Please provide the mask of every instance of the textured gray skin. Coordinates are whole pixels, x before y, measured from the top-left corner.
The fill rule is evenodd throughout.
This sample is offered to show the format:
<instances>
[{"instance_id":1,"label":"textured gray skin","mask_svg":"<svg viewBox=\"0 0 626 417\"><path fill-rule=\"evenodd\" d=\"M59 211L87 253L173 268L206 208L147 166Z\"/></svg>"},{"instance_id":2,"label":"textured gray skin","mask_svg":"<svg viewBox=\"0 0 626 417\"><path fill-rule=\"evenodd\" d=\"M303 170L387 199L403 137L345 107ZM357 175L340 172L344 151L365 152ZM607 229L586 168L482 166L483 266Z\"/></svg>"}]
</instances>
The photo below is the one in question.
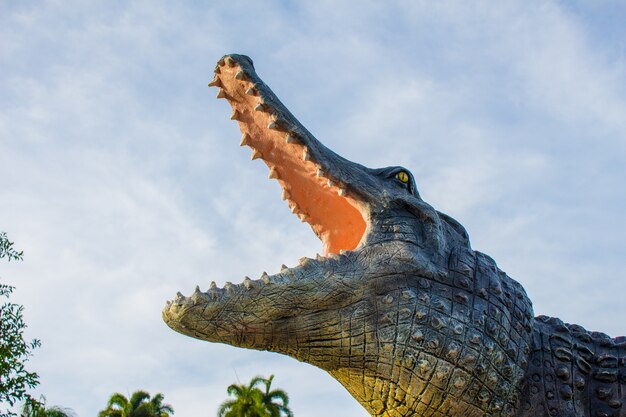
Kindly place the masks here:
<instances>
[{"instance_id":1,"label":"textured gray skin","mask_svg":"<svg viewBox=\"0 0 626 417\"><path fill-rule=\"evenodd\" d=\"M521 285L506 275L490 257L472 249L465 229L450 217L433 209L419 197L413 177L406 186L394 178L400 167L371 169L344 159L322 145L289 112L258 77L249 58L231 54L220 61L216 71L223 65L238 67L265 102L263 111L274 114L279 128L297 138L326 176L367 207L368 227L364 241L353 251L314 260L303 258L299 266L223 288L212 287L205 293L198 289L188 298L180 294L164 308L163 319L173 330L195 338L247 348L279 352L324 369L337 380L374 416L594 416L626 416L626 337L613 338L550 318L533 316L532 305ZM219 96L229 98L227 92L221 90Z\"/></svg>"}]
</instances>

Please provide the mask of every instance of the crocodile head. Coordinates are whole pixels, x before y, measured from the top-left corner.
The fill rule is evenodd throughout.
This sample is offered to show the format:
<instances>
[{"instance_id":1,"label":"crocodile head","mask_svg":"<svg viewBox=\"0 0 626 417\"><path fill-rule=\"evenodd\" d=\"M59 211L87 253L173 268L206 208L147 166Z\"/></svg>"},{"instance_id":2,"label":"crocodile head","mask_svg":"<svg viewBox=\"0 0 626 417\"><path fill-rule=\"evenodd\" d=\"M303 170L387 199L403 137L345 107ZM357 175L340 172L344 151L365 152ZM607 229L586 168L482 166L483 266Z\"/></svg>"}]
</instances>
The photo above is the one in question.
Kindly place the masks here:
<instances>
[{"instance_id":1,"label":"crocodile head","mask_svg":"<svg viewBox=\"0 0 626 417\"><path fill-rule=\"evenodd\" d=\"M465 416L510 415L517 407L517 396L525 362L532 311L523 289L497 268L490 258L471 250L465 230L456 221L437 211L421 199L411 172L401 167L371 169L345 159L324 146L300 124L256 74L251 59L240 55L229 55L219 60L211 86L219 87L217 97L226 99L232 107L231 119L236 120L242 132L241 145L252 147L252 159L261 158L269 168L269 177L278 181L293 213L310 226L321 241L323 255L314 259L302 258L298 266L253 280L246 277L240 284L228 283L221 289L213 283L205 293L198 288L188 297L178 294L163 310L164 321L175 331L198 339L285 354L327 370L373 415L398 416L458 412Z\"/></svg>"}]
</instances>

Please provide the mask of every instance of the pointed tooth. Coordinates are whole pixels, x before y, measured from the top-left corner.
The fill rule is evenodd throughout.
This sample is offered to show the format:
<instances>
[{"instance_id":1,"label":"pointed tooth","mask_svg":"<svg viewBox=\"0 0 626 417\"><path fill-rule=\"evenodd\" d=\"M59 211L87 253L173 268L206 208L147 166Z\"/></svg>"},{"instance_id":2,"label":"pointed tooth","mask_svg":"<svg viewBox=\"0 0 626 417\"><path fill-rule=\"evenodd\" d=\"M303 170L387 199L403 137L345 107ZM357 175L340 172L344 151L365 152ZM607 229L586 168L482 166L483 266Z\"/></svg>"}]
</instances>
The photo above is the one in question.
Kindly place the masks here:
<instances>
[{"instance_id":1,"label":"pointed tooth","mask_svg":"<svg viewBox=\"0 0 626 417\"><path fill-rule=\"evenodd\" d=\"M340 258L341 257L337 254L333 253L329 253L328 256L330 258L331 258L335 260L339 260Z\"/></svg>"},{"instance_id":2,"label":"pointed tooth","mask_svg":"<svg viewBox=\"0 0 626 417\"><path fill-rule=\"evenodd\" d=\"M340 255L347 255L351 252L346 250L341 249L340 251Z\"/></svg>"},{"instance_id":3,"label":"pointed tooth","mask_svg":"<svg viewBox=\"0 0 626 417\"><path fill-rule=\"evenodd\" d=\"M294 214L298 213L297 212L297 206L294 204L290 206L291 212Z\"/></svg>"},{"instance_id":4,"label":"pointed tooth","mask_svg":"<svg viewBox=\"0 0 626 417\"><path fill-rule=\"evenodd\" d=\"M194 302L198 302L202 300L206 300L208 295L204 293L201 291L200 290L199 286L196 286L196 288L192 295L191 294L191 298Z\"/></svg>"},{"instance_id":5,"label":"pointed tooth","mask_svg":"<svg viewBox=\"0 0 626 417\"><path fill-rule=\"evenodd\" d=\"M170 307L172 303L172 301L168 300L166 300L166 307Z\"/></svg>"},{"instance_id":6,"label":"pointed tooth","mask_svg":"<svg viewBox=\"0 0 626 417\"><path fill-rule=\"evenodd\" d=\"M255 106L254 110L259 111L264 111L265 107L264 103L259 103Z\"/></svg>"},{"instance_id":7,"label":"pointed tooth","mask_svg":"<svg viewBox=\"0 0 626 417\"><path fill-rule=\"evenodd\" d=\"M281 272L285 271L289 269L285 264L282 264L281 267Z\"/></svg>"},{"instance_id":8,"label":"pointed tooth","mask_svg":"<svg viewBox=\"0 0 626 417\"><path fill-rule=\"evenodd\" d=\"M254 96L256 95L256 91L254 87L250 87L244 92L248 95Z\"/></svg>"},{"instance_id":9,"label":"pointed tooth","mask_svg":"<svg viewBox=\"0 0 626 417\"><path fill-rule=\"evenodd\" d=\"M303 151L303 157L302 157L304 161L306 161L310 160L310 157L309 152L307 148L306 147Z\"/></svg>"},{"instance_id":10,"label":"pointed tooth","mask_svg":"<svg viewBox=\"0 0 626 417\"><path fill-rule=\"evenodd\" d=\"M326 258L322 257L318 252L316 255L316 260L318 261L322 261Z\"/></svg>"},{"instance_id":11,"label":"pointed tooth","mask_svg":"<svg viewBox=\"0 0 626 417\"><path fill-rule=\"evenodd\" d=\"M343 197L344 196L346 196L347 192L345 188L341 188L338 190L338 194Z\"/></svg>"},{"instance_id":12,"label":"pointed tooth","mask_svg":"<svg viewBox=\"0 0 626 417\"><path fill-rule=\"evenodd\" d=\"M222 98L226 98L226 94L223 88L220 88L216 96L216 98L220 99Z\"/></svg>"},{"instance_id":13,"label":"pointed tooth","mask_svg":"<svg viewBox=\"0 0 626 417\"><path fill-rule=\"evenodd\" d=\"M275 130L279 130L279 125L278 121L274 120L272 120L267 126L268 129Z\"/></svg>"},{"instance_id":14,"label":"pointed tooth","mask_svg":"<svg viewBox=\"0 0 626 417\"><path fill-rule=\"evenodd\" d=\"M251 156L251 160L253 160L257 159L262 158L262 156L261 154L258 150L254 149L253 150Z\"/></svg>"},{"instance_id":15,"label":"pointed tooth","mask_svg":"<svg viewBox=\"0 0 626 417\"><path fill-rule=\"evenodd\" d=\"M287 190L283 189L281 193L281 198L283 201L286 200L290 198L290 194Z\"/></svg>"},{"instance_id":16,"label":"pointed tooth","mask_svg":"<svg viewBox=\"0 0 626 417\"><path fill-rule=\"evenodd\" d=\"M227 282L224 284L224 288L227 292L232 293L234 291L234 287L232 283L231 282Z\"/></svg>"},{"instance_id":17,"label":"pointed tooth","mask_svg":"<svg viewBox=\"0 0 626 417\"><path fill-rule=\"evenodd\" d=\"M298 216L301 221L302 222L306 222L308 218L309 217L305 214L303 213L299 213L301 214L298 214Z\"/></svg>"},{"instance_id":18,"label":"pointed tooth","mask_svg":"<svg viewBox=\"0 0 626 417\"><path fill-rule=\"evenodd\" d=\"M262 277L261 275L261 280L266 284L270 284L271 282L269 276L266 272L263 272Z\"/></svg>"},{"instance_id":19,"label":"pointed tooth","mask_svg":"<svg viewBox=\"0 0 626 417\"><path fill-rule=\"evenodd\" d=\"M218 65L221 66L223 66L225 63L225 57L221 58L218 62Z\"/></svg>"},{"instance_id":20,"label":"pointed tooth","mask_svg":"<svg viewBox=\"0 0 626 417\"><path fill-rule=\"evenodd\" d=\"M214 290L218 289L217 288L217 286L215 282L216 281L212 281L210 284L210 285L209 289Z\"/></svg>"},{"instance_id":21,"label":"pointed tooth","mask_svg":"<svg viewBox=\"0 0 626 417\"><path fill-rule=\"evenodd\" d=\"M240 145L240 146L244 146L249 144L250 140L250 136L246 133L243 133L241 138Z\"/></svg>"},{"instance_id":22,"label":"pointed tooth","mask_svg":"<svg viewBox=\"0 0 626 417\"><path fill-rule=\"evenodd\" d=\"M225 57L225 63L229 66L234 66L235 64L234 60L229 56Z\"/></svg>"},{"instance_id":23,"label":"pointed tooth","mask_svg":"<svg viewBox=\"0 0 626 417\"><path fill-rule=\"evenodd\" d=\"M254 287L254 283L250 278L246 276L243 281L243 286L248 290Z\"/></svg>"},{"instance_id":24,"label":"pointed tooth","mask_svg":"<svg viewBox=\"0 0 626 417\"><path fill-rule=\"evenodd\" d=\"M321 169L318 169L316 174L318 178L319 177L323 177L324 173L325 172Z\"/></svg>"},{"instance_id":25,"label":"pointed tooth","mask_svg":"<svg viewBox=\"0 0 626 417\"><path fill-rule=\"evenodd\" d=\"M336 184L331 180L329 179L327 183L329 187L332 187Z\"/></svg>"},{"instance_id":26,"label":"pointed tooth","mask_svg":"<svg viewBox=\"0 0 626 417\"><path fill-rule=\"evenodd\" d=\"M292 134L288 134L286 137L286 143L292 144L298 142Z\"/></svg>"},{"instance_id":27,"label":"pointed tooth","mask_svg":"<svg viewBox=\"0 0 626 417\"><path fill-rule=\"evenodd\" d=\"M279 177L277 171L274 167L272 167L269 172L268 178L271 179L278 179Z\"/></svg>"},{"instance_id":28,"label":"pointed tooth","mask_svg":"<svg viewBox=\"0 0 626 417\"><path fill-rule=\"evenodd\" d=\"M235 109L233 109L231 113L230 118L232 120L236 120L240 121L241 119L241 113Z\"/></svg>"},{"instance_id":29,"label":"pointed tooth","mask_svg":"<svg viewBox=\"0 0 626 417\"><path fill-rule=\"evenodd\" d=\"M240 70L235 74L235 78L239 80L244 80L245 78L245 72L244 74L243 70Z\"/></svg>"},{"instance_id":30,"label":"pointed tooth","mask_svg":"<svg viewBox=\"0 0 626 417\"><path fill-rule=\"evenodd\" d=\"M176 300L178 301L183 299L185 298L181 292L177 292L176 296Z\"/></svg>"},{"instance_id":31,"label":"pointed tooth","mask_svg":"<svg viewBox=\"0 0 626 417\"><path fill-rule=\"evenodd\" d=\"M306 257L304 257L299 259L299 263L301 266L305 266L311 262L311 259Z\"/></svg>"},{"instance_id":32,"label":"pointed tooth","mask_svg":"<svg viewBox=\"0 0 626 417\"><path fill-rule=\"evenodd\" d=\"M211 87L215 87L215 86L219 87L223 87L223 85L221 81L217 75L213 78L213 80L208 83L208 86Z\"/></svg>"}]
</instances>

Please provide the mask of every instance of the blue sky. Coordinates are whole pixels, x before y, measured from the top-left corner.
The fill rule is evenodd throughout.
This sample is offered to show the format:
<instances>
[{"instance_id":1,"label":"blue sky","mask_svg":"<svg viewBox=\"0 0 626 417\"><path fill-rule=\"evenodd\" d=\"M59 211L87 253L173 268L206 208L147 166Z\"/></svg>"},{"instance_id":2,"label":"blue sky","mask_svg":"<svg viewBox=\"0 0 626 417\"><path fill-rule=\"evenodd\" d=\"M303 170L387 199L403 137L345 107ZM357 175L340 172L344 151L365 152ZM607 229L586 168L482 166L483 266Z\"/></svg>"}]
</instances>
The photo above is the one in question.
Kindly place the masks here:
<instances>
[{"instance_id":1,"label":"blue sky","mask_svg":"<svg viewBox=\"0 0 626 417\"><path fill-rule=\"evenodd\" d=\"M343 156L371 167L403 165L413 170L422 198L467 226L474 248L491 255L506 272L524 285L538 314L547 314L616 336L626 334L626 278L623 273L626 256L626 48L625 5L614 1L406 2L347 1L85 2L80 1L0 2L0 216L1 226L25 253L25 262L0 266L2 280L18 286L14 299L25 304L29 334L44 341L30 365L42 375L39 389L51 403L72 407L82 416L95 415L113 391L130 392L140 388L164 394L180 416L214 414L228 384L260 374L276 373L275 383L292 394L292 408L299 417L330 415L365 417L366 413L328 374L290 358L201 342L176 334L162 323L160 313L166 299L215 280L220 284L276 270L321 250L320 242L281 202L278 184L267 180L267 169L238 145L240 135L225 103L214 99L215 91L206 87L217 59L232 51L252 56L259 74L312 133Z\"/></svg>"}]
</instances>

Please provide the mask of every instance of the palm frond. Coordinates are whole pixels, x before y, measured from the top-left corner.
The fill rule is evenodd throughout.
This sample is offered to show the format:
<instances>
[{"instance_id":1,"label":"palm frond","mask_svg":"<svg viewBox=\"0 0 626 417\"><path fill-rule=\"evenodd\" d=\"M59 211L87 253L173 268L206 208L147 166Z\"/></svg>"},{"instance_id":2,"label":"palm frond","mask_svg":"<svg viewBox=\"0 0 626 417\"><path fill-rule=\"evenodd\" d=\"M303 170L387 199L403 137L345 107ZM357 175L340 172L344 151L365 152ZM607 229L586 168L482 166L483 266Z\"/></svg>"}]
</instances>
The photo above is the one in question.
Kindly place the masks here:
<instances>
[{"instance_id":1,"label":"palm frond","mask_svg":"<svg viewBox=\"0 0 626 417\"><path fill-rule=\"evenodd\" d=\"M108 407L111 407L115 405L121 408L123 408L127 405L129 401L128 400L123 394L119 393L114 393L109 399L108 403Z\"/></svg>"},{"instance_id":2,"label":"palm frond","mask_svg":"<svg viewBox=\"0 0 626 417\"><path fill-rule=\"evenodd\" d=\"M56 406L46 409L46 417L75 417L76 415L74 411L68 408L64 408Z\"/></svg>"},{"instance_id":3,"label":"palm frond","mask_svg":"<svg viewBox=\"0 0 626 417\"><path fill-rule=\"evenodd\" d=\"M110 407L104 410L103 410L98 413L98 417L124 417L123 410L119 409L114 409Z\"/></svg>"},{"instance_id":4,"label":"palm frond","mask_svg":"<svg viewBox=\"0 0 626 417\"><path fill-rule=\"evenodd\" d=\"M141 403L150 399L150 394L145 391L141 390L138 390L133 393L130 398L129 402L131 406L131 410L135 410L139 407Z\"/></svg>"},{"instance_id":5,"label":"palm frond","mask_svg":"<svg viewBox=\"0 0 626 417\"><path fill-rule=\"evenodd\" d=\"M226 413L230 410L237 401L230 399L232 400L227 400L225 401L219 406L217 414L218 417L224 417Z\"/></svg>"},{"instance_id":6,"label":"palm frond","mask_svg":"<svg viewBox=\"0 0 626 417\"><path fill-rule=\"evenodd\" d=\"M242 385L232 384L231 385L227 387L227 392L229 395L236 396L241 396L245 390L246 387Z\"/></svg>"},{"instance_id":7,"label":"palm frond","mask_svg":"<svg viewBox=\"0 0 626 417\"><path fill-rule=\"evenodd\" d=\"M248 386L249 389L251 389L255 387L257 385L261 383L268 385L267 384L267 379L261 376L255 376L250 382Z\"/></svg>"}]
</instances>

